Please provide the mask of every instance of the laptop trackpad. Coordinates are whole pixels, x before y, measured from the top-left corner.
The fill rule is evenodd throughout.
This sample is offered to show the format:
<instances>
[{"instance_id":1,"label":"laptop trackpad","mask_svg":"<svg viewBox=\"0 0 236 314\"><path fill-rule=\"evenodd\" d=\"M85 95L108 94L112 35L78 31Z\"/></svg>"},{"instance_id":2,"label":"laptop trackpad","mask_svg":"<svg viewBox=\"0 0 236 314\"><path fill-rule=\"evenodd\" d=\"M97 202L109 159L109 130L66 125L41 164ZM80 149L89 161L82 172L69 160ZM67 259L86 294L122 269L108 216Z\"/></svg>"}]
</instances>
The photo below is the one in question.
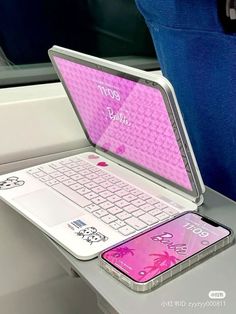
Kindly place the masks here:
<instances>
[{"instance_id":1,"label":"laptop trackpad","mask_svg":"<svg viewBox=\"0 0 236 314\"><path fill-rule=\"evenodd\" d=\"M77 218L85 212L77 206L72 204L58 195L55 194L55 192L45 189L41 189L30 193L13 199L21 206L42 222L48 226L51 227L75 218Z\"/></svg>"}]
</instances>

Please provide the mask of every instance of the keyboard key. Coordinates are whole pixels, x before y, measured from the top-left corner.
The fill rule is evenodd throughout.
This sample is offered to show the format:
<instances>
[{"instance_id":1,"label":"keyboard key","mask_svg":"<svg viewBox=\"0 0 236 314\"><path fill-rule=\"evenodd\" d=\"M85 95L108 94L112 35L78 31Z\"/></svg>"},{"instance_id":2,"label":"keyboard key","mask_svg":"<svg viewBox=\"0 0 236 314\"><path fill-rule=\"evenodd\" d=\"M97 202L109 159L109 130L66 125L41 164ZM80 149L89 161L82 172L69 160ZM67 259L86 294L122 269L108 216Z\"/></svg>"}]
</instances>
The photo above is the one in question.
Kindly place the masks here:
<instances>
[{"instance_id":1,"label":"keyboard key","mask_svg":"<svg viewBox=\"0 0 236 314\"><path fill-rule=\"evenodd\" d=\"M100 186L98 186L92 189L92 190L97 193L100 193L106 190L102 187Z\"/></svg>"},{"instance_id":2,"label":"keyboard key","mask_svg":"<svg viewBox=\"0 0 236 314\"><path fill-rule=\"evenodd\" d=\"M62 182L66 180L70 180L68 179L70 178L64 175L59 176L61 177L57 177L57 180L60 182Z\"/></svg>"},{"instance_id":3,"label":"keyboard key","mask_svg":"<svg viewBox=\"0 0 236 314\"><path fill-rule=\"evenodd\" d=\"M169 218L169 215L164 212L161 213L157 215L156 216L157 219L161 220L161 221L166 219Z\"/></svg>"},{"instance_id":4,"label":"keyboard key","mask_svg":"<svg viewBox=\"0 0 236 314\"><path fill-rule=\"evenodd\" d=\"M90 192L90 190L84 187L82 187L82 188L77 190L78 193L82 195L86 194Z\"/></svg>"},{"instance_id":5,"label":"keyboard key","mask_svg":"<svg viewBox=\"0 0 236 314\"><path fill-rule=\"evenodd\" d=\"M158 222L158 219L151 215L147 213L143 215L138 218L140 219L144 222L149 225L151 225Z\"/></svg>"},{"instance_id":6,"label":"keyboard key","mask_svg":"<svg viewBox=\"0 0 236 314\"><path fill-rule=\"evenodd\" d=\"M91 181L88 180L90 179L84 178L82 179L80 179L79 182L81 184L85 184Z\"/></svg>"},{"instance_id":7,"label":"keyboard key","mask_svg":"<svg viewBox=\"0 0 236 314\"><path fill-rule=\"evenodd\" d=\"M145 201L149 199L150 197L150 196L144 193L138 196L138 197L143 200Z\"/></svg>"},{"instance_id":8,"label":"keyboard key","mask_svg":"<svg viewBox=\"0 0 236 314\"><path fill-rule=\"evenodd\" d=\"M102 176L106 174L107 173L99 168L97 172L95 173L98 174L100 176ZM105 179L104 178L104 180L105 180Z\"/></svg>"},{"instance_id":9,"label":"keyboard key","mask_svg":"<svg viewBox=\"0 0 236 314\"><path fill-rule=\"evenodd\" d=\"M90 169L91 168L91 164L86 162L81 162L76 166L81 166L85 169Z\"/></svg>"},{"instance_id":10,"label":"keyboard key","mask_svg":"<svg viewBox=\"0 0 236 314\"><path fill-rule=\"evenodd\" d=\"M60 182L55 179L53 179L48 181L45 183L49 186L53 186L58 183Z\"/></svg>"},{"instance_id":11,"label":"keyboard key","mask_svg":"<svg viewBox=\"0 0 236 314\"><path fill-rule=\"evenodd\" d=\"M176 214L179 212L175 209L170 207L167 207L163 209L163 213L164 212L171 216Z\"/></svg>"},{"instance_id":12,"label":"keyboard key","mask_svg":"<svg viewBox=\"0 0 236 314\"><path fill-rule=\"evenodd\" d=\"M91 202L81 195L74 191L68 187L61 183L58 184L54 185L53 184L53 189L54 189L71 200L72 201L81 207L83 207L87 206L91 204Z\"/></svg>"},{"instance_id":13,"label":"keyboard key","mask_svg":"<svg viewBox=\"0 0 236 314\"><path fill-rule=\"evenodd\" d=\"M45 176L45 173L41 171L37 171L39 172L33 173L33 175L35 178L39 178Z\"/></svg>"},{"instance_id":14,"label":"keyboard key","mask_svg":"<svg viewBox=\"0 0 236 314\"><path fill-rule=\"evenodd\" d=\"M123 221L118 219L119 220L114 221L121 227L126 226L125 222Z\"/></svg>"},{"instance_id":15,"label":"keyboard key","mask_svg":"<svg viewBox=\"0 0 236 314\"><path fill-rule=\"evenodd\" d=\"M110 196L114 194L112 193L111 192L106 190L106 191L99 193L100 195L101 196L105 198L109 197Z\"/></svg>"},{"instance_id":16,"label":"keyboard key","mask_svg":"<svg viewBox=\"0 0 236 314\"><path fill-rule=\"evenodd\" d=\"M122 188L128 185L127 184L127 183L123 181L118 181L120 182L116 183L116 185Z\"/></svg>"},{"instance_id":17,"label":"keyboard key","mask_svg":"<svg viewBox=\"0 0 236 314\"><path fill-rule=\"evenodd\" d=\"M129 194L129 192L125 190L119 190L121 191L116 191L118 192L114 193L120 197L122 197L128 194Z\"/></svg>"},{"instance_id":18,"label":"keyboard key","mask_svg":"<svg viewBox=\"0 0 236 314\"><path fill-rule=\"evenodd\" d=\"M155 208L162 209L166 208L167 206L167 205L163 203L159 203L155 205Z\"/></svg>"},{"instance_id":19,"label":"keyboard key","mask_svg":"<svg viewBox=\"0 0 236 314\"><path fill-rule=\"evenodd\" d=\"M131 218L125 220L126 223L129 224L129 225L137 230L140 230L146 227L147 226L146 223L143 222L139 219L135 217L131 217Z\"/></svg>"},{"instance_id":20,"label":"keyboard key","mask_svg":"<svg viewBox=\"0 0 236 314\"><path fill-rule=\"evenodd\" d=\"M108 209L109 214L110 213L114 215L115 215L123 211L120 207L116 206L114 206Z\"/></svg>"},{"instance_id":21,"label":"keyboard key","mask_svg":"<svg viewBox=\"0 0 236 314\"><path fill-rule=\"evenodd\" d=\"M107 180L114 178L113 177L112 175L108 174L105 172L103 172L103 178Z\"/></svg>"},{"instance_id":22,"label":"keyboard key","mask_svg":"<svg viewBox=\"0 0 236 314\"><path fill-rule=\"evenodd\" d=\"M47 165L43 165L38 168L47 174L49 174L55 171L53 168ZM32 171L31 175L32 173L33 175L33 171L38 172L38 169L33 168L33 169L28 170L31 171Z\"/></svg>"},{"instance_id":23,"label":"keyboard key","mask_svg":"<svg viewBox=\"0 0 236 314\"><path fill-rule=\"evenodd\" d=\"M83 187L81 184L77 183L70 185L70 188L74 190L77 190Z\"/></svg>"},{"instance_id":24,"label":"keyboard key","mask_svg":"<svg viewBox=\"0 0 236 314\"><path fill-rule=\"evenodd\" d=\"M100 170L96 167L90 167L88 168L90 172L95 173Z\"/></svg>"},{"instance_id":25,"label":"keyboard key","mask_svg":"<svg viewBox=\"0 0 236 314\"><path fill-rule=\"evenodd\" d=\"M148 204L154 205L158 203L160 203L160 201L154 198L149 198L147 201Z\"/></svg>"},{"instance_id":26,"label":"keyboard key","mask_svg":"<svg viewBox=\"0 0 236 314\"><path fill-rule=\"evenodd\" d=\"M135 229L131 228L133 227L128 226L124 226L119 229L118 230L120 233L126 236L127 235L129 235L135 232Z\"/></svg>"},{"instance_id":27,"label":"keyboard key","mask_svg":"<svg viewBox=\"0 0 236 314\"><path fill-rule=\"evenodd\" d=\"M124 190L130 192L135 189L134 187L130 185L127 185L123 187Z\"/></svg>"},{"instance_id":28,"label":"keyboard key","mask_svg":"<svg viewBox=\"0 0 236 314\"><path fill-rule=\"evenodd\" d=\"M76 183L77 182L71 179L69 179L64 181L63 180L63 184L67 185L68 186L72 185Z\"/></svg>"},{"instance_id":29,"label":"keyboard key","mask_svg":"<svg viewBox=\"0 0 236 314\"><path fill-rule=\"evenodd\" d=\"M107 198L108 201L113 202L113 203L118 201L122 199L118 196L114 194L110 196Z\"/></svg>"},{"instance_id":30,"label":"keyboard key","mask_svg":"<svg viewBox=\"0 0 236 314\"><path fill-rule=\"evenodd\" d=\"M58 169L62 167L61 163L57 162L50 164L51 167L55 169Z\"/></svg>"},{"instance_id":31,"label":"keyboard key","mask_svg":"<svg viewBox=\"0 0 236 314\"><path fill-rule=\"evenodd\" d=\"M110 182L117 185L116 183L117 183L121 180L117 179L119 178L113 177L109 179Z\"/></svg>"},{"instance_id":32,"label":"keyboard key","mask_svg":"<svg viewBox=\"0 0 236 314\"><path fill-rule=\"evenodd\" d=\"M65 165L70 163L73 161L70 159L64 159L66 160L62 160L59 162L63 165Z\"/></svg>"},{"instance_id":33,"label":"keyboard key","mask_svg":"<svg viewBox=\"0 0 236 314\"><path fill-rule=\"evenodd\" d=\"M101 208L106 209L107 209L114 206L114 204L108 201L101 203L100 206Z\"/></svg>"},{"instance_id":34,"label":"keyboard key","mask_svg":"<svg viewBox=\"0 0 236 314\"><path fill-rule=\"evenodd\" d=\"M89 178L87 179L93 180L99 176L94 173L91 173L85 177Z\"/></svg>"},{"instance_id":35,"label":"keyboard key","mask_svg":"<svg viewBox=\"0 0 236 314\"><path fill-rule=\"evenodd\" d=\"M131 214L128 213L124 211L122 211L122 212L117 214L116 217L121 220L123 220L127 219L131 217Z\"/></svg>"},{"instance_id":36,"label":"keyboard key","mask_svg":"<svg viewBox=\"0 0 236 314\"><path fill-rule=\"evenodd\" d=\"M107 188L109 191L114 193L115 192L119 191L121 188L115 185L113 185Z\"/></svg>"},{"instance_id":37,"label":"keyboard key","mask_svg":"<svg viewBox=\"0 0 236 314\"><path fill-rule=\"evenodd\" d=\"M39 169L41 169L41 167L37 168L34 168L27 170L27 173L32 175L40 171ZM54 169L52 169L53 171L51 172L54 172ZM48 173L46 171L43 172Z\"/></svg>"},{"instance_id":38,"label":"keyboard key","mask_svg":"<svg viewBox=\"0 0 236 314\"><path fill-rule=\"evenodd\" d=\"M105 216L103 216L101 220L108 224L113 222L118 219L114 216L110 214L109 214Z\"/></svg>"},{"instance_id":39,"label":"keyboard key","mask_svg":"<svg viewBox=\"0 0 236 314\"><path fill-rule=\"evenodd\" d=\"M40 177L40 181L45 182L50 180L53 178L49 175L44 175L46 176Z\"/></svg>"},{"instance_id":40,"label":"keyboard key","mask_svg":"<svg viewBox=\"0 0 236 314\"><path fill-rule=\"evenodd\" d=\"M61 174L62 173L69 171L70 169L66 167L61 167L60 170ZM54 169L54 171L55 171L55 170Z\"/></svg>"},{"instance_id":41,"label":"keyboard key","mask_svg":"<svg viewBox=\"0 0 236 314\"><path fill-rule=\"evenodd\" d=\"M157 208L156 208L152 210L148 213L154 216L158 215L158 214L162 213L162 210L161 210Z\"/></svg>"},{"instance_id":42,"label":"keyboard key","mask_svg":"<svg viewBox=\"0 0 236 314\"><path fill-rule=\"evenodd\" d=\"M104 202L105 201L107 200L99 196L95 198L94 197L93 201L95 204L99 204Z\"/></svg>"},{"instance_id":43,"label":"keyboard key","mask_svg":"<svg viewBox=\"0 0 236 314\"><path fill-rule=\"evenodd\" d=\"M131 204L129 204L129 205L123 208L123 209L129 213L134 213L132 212L137 211L138 208L135 206Z\"/></svg>"},{"instance_id":44,"label":"keyboard key","mask_svg":"<svg viewBox=\"0 0 236 314\"><path fill-rule=\"evenodd\" d=\"M69 163L65 166L69 168L73 168L79 165L78 164L77 162L72 162L70 163Z\"/></svg>"},{"instance_id":45,"label":"keyboard key","mask_svg":"<svg viewBox=\"0 0 236 314\"><path fill-rule=\"evenodd\" d=\"M124 195L123 199L130 202L136 199L137 197L131 194L129 194L125 196Z\"/></svg>"},{"instance_id":46,"label":"keyboard key","mask_svg":"<svg viewBox=\"0 0 236 314\"><path fill-rule=\"evenodd\" d=\"M72 176L71 175L71 179L75 180L76 181L77 181L83 178L80 174L76 174Z\"/></svg>"},{"instance_id":47,"label":"keyboard key","mask_svg":"<svg viewBox=\"0 0 236 314\"><path fill-rule=\"evenodd\" d=\"M85 209L85 210L92 213L93 212L101 208L99 206L94 204L91 204L83 208Z\"/></svg>"},{"instance_id":48,"label":"keyboard key","mask_svg":"<svg viewBox=\"0 0 236 314\"><path fill-rule=\"evenodd\" d=\"M117 202L116 201L115 205L121 207L122 208L130 204L130 203L124 200L121 200Z\"/></svg>"},{"instance_id":49,"label":"keyboard key","mask_svg":"<svg viewBox=\"0 0 236 314\"><path fill-rule=\"evenodd\" d=\"M88 192L90 193L84 194L84 198L85 197L88 199L92 199L99 196L97 195L99 194L92 192Z\"/></svg>"},{"instance_id":50,"label":"keyboard key","mask_svg":"<svg viewBox=\"0 0 236 314\"><path fill-rule=\"evenodd\" d=\"M76 172L72 170L71 170L64 172L64 175L71 177L71 176L76 175Z\"/></svg>"},{"instance_id":51,"label":"keyboard key","mask_svg":"<svg viewBox=\"0 0 236 314\"><path fill-rule=\"evenodd\" d=\"M142 200L138 199L135 200L131 202L133 205L138 207L144 205L146 202Z\"/></svg>"},{"instance_id":52,"label":"keyboard key","mask_svg":"<svg viewBox=\"0 0 236 314\"><path fill-rule=\"evenodd\" d=\"M73 168L73 172L74 171L78 173L79 173L84 170L85 170L83 166L77 166Z\"/></svg>"},{"instance_id":53,"label":"keyboard key","mask_svg":"<svg viewBox=\"0 0 236 314\"><path fill-rule=\"evenodd\" d=\"M95 183L99 184L105 181L106 180L101 177L98 177L92 181L96 182Z\"/></svg>"},{"instance_id":54,"label":"keyboard key","mask_svg":"<svg viewBox=\"0 0 236 314\"><path fill-rule=\"evenodd\" d=\"M100 218L106 215L107 215L107 211L103 209L99 209L99 210L93 212L93 215L97 217L98 218Z\"/></svg>"},{"instance_id":55,"label":"keyboard key","mask_svg":"<svg viewBox=\"0 0 236 314\"><path fill-rule=\"evenodd\" d=\"M108 225L111 227L116 230L121 227L120 226L116 221L113 222L112 222Z\"/></svg>"},{"instance_id":56,"label":"keyboard key","mask_svg":"<svg viewBox=\"0 0 236 314\"><path fill-rule=\"evenodd\" d=\"M136 196L138 196L143 193L142 191L135 189L136 190L132 190L131 193Z\"/></svg>"},{"instance_id":57,"label":"keyboard key","mask_svg":"<svg viewBox=\"0 0 236 314\"><path fill-rule=\"evenodd\" d=\"M112 184L112 183L108 181L104 181L106 182L102 182L101 185L102 187L107 188L113 185Z\"/></svg>"},{"instance_id":58,"label":"keyboard key","mask_svg":"<svg viewBox=\"0 0 236 314\"><path fill-rule=\"evenodd\" d=\"M86 176L90 174L91 174L89 170L85 169L87 170L80 171L79 173L84 176L86 175Z\"/></svg>"},{"instance_id":59,"label":"keyboard key","mask_svg":"<svg viewBox=\"0 0 236 314\"><path fill-rule=\"evenodd\" d=\"M90 189L97 187L97 184L93 182L89 182L85 184L84 185L84 186Z\"/></svg>"},{"instance_id":60,"label":"keyboard key","mask_svg":"<svg viewBox=\"0 0 236 314\"><path fill-rule=\"evenodd\" d=\"M53 178L56 178L61 176L62 174L59 172L54 172L50 174Z\"/></svg>"},{"instance_id":61,"label":"keyboard key","mask_svg":"<svg viewBox=\"0 0 236 314\"><path fill-rule=\"evenodd\" d=\"M140 209L138 210L133 212L132 215L135 217L140 217L138 216L142 215L146 213Z\"/></svg>"},{"instance_id":62,"label":"keyboard key","mask_svg":"<svg viewBox=\"0 0 236 314\"><path fill-rule=\"evenodd\" d=\"M148 212L155 208L154 206L146 203L147 204L145 204L141 206L140 205L140 209L145 210L143 211Z\"/></svg>"}]
</instances>

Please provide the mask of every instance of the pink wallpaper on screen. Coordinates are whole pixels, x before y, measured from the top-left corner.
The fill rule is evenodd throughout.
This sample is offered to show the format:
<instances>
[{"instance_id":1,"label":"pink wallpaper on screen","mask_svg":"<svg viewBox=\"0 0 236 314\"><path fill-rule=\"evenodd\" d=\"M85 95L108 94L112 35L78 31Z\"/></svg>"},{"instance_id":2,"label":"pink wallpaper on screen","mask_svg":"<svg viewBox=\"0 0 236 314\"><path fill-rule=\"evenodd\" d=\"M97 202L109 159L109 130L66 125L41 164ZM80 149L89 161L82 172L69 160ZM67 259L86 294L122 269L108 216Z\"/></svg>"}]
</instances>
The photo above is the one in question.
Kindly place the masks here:
<instances>
[{"instance_id":1,"label":"pink wallpaper on screen","mask_svg":"<svg viewBox=\"0 0 236 314\"><path fill-rule=\"evenodd\" d=\"M169 117L165 105L162 95L158 90L130 80L126 79L58 57L54 57L55 61L63 79L81 117L92 142L98 145L163 177L189 190L193 190L187 173Z\"/></svg>"},{"instance_id":2,"label":"pink wallpaper on screen","mask_svg":"<svg viewBox=\"0 0 236 314\"><path fill-rule=\"evenodd\" d=\"M200 220L199 216L190 213L176 220L172 221L167 225L160 226L148 232L143 236L134 239L125 244L116 247L104 253L103 257L112 264L138 282L144 282L149 280L190 256L205 248L211 244L228 235L228 231L220 227L216 228L208 225ZM193 224L196 232L199 232L199 228L210 234L206 237L202 237L198 234L192 231L194 230L186 229L185 224L189 224L190 229Z\"/></svg>"}]
</instances>

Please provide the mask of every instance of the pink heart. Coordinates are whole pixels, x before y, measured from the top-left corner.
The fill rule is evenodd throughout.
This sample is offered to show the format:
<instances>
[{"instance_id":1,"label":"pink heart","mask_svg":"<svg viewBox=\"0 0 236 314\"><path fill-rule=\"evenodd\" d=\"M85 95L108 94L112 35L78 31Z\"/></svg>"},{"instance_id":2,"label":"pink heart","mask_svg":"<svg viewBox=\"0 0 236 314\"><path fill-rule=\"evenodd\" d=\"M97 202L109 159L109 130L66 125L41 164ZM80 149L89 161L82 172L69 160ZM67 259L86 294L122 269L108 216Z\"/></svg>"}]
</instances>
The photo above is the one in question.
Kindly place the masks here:
<instances>
[{"instance_id":1,"label":"pink heart","mask_svg":"<svg viewBox=\"0 0 236 314\"><path fill-rule=\"evenodd\" d=\"M99 162L98 161L97 166L105 167L109 165L105 162Z\"/></svg>"},{"instance_id":2,"label":"pink heart","mask_svg":"<svg viewBox=\"0 0 236 314\"><path fill-rule=\"evenodd\" d=\"M96 155L90 155L89 154L88 159L98 159L100 157Z\"/></svg>"}]
</instances>

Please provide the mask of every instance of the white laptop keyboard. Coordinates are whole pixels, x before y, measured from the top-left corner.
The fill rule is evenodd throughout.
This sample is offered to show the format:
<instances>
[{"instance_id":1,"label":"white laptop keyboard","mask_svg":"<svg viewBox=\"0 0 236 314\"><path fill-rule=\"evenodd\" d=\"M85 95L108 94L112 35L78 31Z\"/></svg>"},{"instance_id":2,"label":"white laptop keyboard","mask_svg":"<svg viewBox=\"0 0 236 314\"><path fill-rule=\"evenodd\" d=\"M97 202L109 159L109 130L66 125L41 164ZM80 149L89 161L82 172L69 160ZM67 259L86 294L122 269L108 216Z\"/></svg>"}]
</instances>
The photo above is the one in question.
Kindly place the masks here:
<instances>
[{"instance_id":1,"label":"white laptop keyboard","mask_svg":"<svg viewBox=\"0 0 236 314\"><path fill-rule=\"evenodd\" d=\"M49 164L33 168L27 171L31 175L72 201L117 231L126 236L160 222L178 213L178 210L159 199L152 196L144 192L133 185L103 169L90 163L85 160L78 157L74 157L71 159L65 159L60 161L56 161Z\"/></svg>"}]
</instances>

